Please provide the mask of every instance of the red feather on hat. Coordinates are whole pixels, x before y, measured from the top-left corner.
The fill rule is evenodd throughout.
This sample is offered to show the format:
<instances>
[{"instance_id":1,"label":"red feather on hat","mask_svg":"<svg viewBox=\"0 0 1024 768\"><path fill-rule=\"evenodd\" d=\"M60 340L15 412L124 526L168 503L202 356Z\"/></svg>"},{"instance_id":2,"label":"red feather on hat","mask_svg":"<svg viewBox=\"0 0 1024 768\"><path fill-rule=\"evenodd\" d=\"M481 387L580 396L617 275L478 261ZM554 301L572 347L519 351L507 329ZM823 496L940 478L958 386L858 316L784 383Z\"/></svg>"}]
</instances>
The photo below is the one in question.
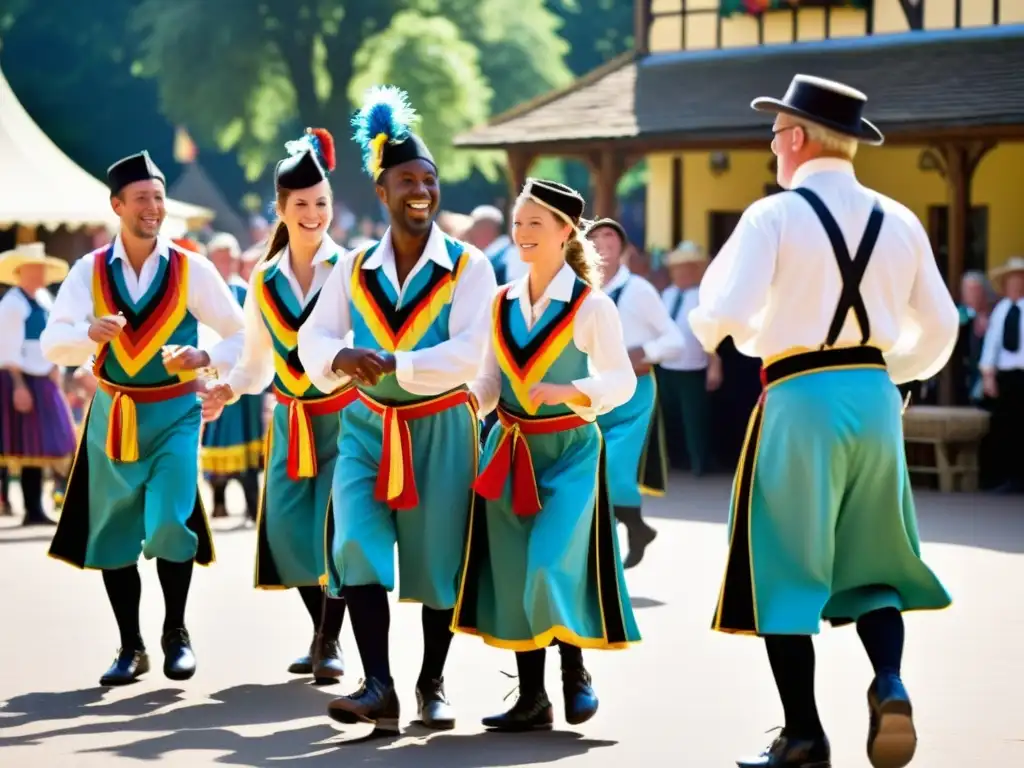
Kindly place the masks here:
<instances>
[{"instance_id":1,"label":"red feather on hat","mask_svg":"<svg viewBox=\"0 0 1024 768\"><path fill-rule=\"evenodd\" d=\"M334 138L327 129L321 128L307 128L307 132L315 136L319 140L322 157L326 165L326 170L331 173L335 168L336 159Z\"/></svg>"}]
</instances>

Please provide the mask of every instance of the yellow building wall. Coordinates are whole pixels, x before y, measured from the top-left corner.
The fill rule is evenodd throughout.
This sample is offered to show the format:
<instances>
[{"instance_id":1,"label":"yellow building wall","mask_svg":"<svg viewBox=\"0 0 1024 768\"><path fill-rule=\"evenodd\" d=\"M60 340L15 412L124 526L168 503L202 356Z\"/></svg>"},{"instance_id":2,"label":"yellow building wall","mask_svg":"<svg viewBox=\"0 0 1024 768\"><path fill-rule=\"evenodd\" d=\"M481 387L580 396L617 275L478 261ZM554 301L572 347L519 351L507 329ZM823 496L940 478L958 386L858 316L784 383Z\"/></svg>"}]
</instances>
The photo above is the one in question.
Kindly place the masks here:
<instances>
[{"instance_id":1,"label":"yellow building wall","mask_svg":"<svg viewBox=\"0 0 1024 768\"><path fill-rule=\"evenodd\" d=\"M764 195L765 185L776 181L770 169L771 152L738 151L728 153L730 169L717 177L710 171L710 153L683 153L682 235L708 249L710 239L709 212L739 212ZM972 205L988 207L987 261L990 268L1003 264L1011 255L1024 255L1024 188L1019 181L1019 169L1024 167L1024 143L1006 143L998 146L983 159L976 172L972 188ZM936 172L925 172L917 169L922 147L863 147L858 154L856 163L858 176L864 184L905 204L927 225L929 206L948 204L946 181ZM657 154L648 157L649 179L646 221L647 248L670 249L673 218L671 184L673 154Z\"/></svg>"},{"instance_id":2,"label":"yellow building wall","mask_svg":"<svg viewBox=\"0 0 1024 768\"><path fill-rule=\"evenodd\" d=\"M685 0L686 15L682 14L683 0L653 0L652 9L655 14L665 13L678 15L655 16L650 29L650 48L652 52L676 51L682 49L684 38L686 51L716 48L719 0ZM789 10L769 12L763 15L764 44L785 44L826 39L825 8L797 9L797 35L793 35L793 13ZM961 0L961 27L991 26L993 19L995 2L1000 2L1000 25L1024 23L1024 0ZM754 46L759 44L759 20L755 17L738 14L722 20L722 44L724 48ZM910 31L899 0L875 0L874 34L890 34ZM855 37L865 35L866 19L864 10L849 8L832 8L829 30L829 38ZM924 29L929 30L954 29L956 0L926 0L924 7Z\"/></svg>"}]
</instances>

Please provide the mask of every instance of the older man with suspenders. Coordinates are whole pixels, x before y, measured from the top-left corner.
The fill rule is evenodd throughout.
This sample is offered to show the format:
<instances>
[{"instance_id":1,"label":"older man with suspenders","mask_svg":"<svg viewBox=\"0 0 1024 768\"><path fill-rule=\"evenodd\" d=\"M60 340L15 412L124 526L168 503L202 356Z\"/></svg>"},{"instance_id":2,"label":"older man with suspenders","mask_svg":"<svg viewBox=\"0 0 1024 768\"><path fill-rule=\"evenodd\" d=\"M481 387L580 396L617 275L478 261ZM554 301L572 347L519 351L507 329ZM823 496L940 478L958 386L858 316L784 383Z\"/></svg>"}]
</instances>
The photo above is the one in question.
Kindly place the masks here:
<instances>
[{"instance_id":1,"label":"older man with suspenders","mask_svg":"<svg viewBox=\"0 0 1024 768\"><path fill-rule=\"evenodd\" d=\"M716 631L764 637L785 714L785 729L762 755L736 763L742 768L830 768L830 748L815 705L813 636L824 619L835 625L854 623L875 672L869 691L868 757L874 768L900 768L911 761L917 744L911 705L900 676L904 636L903 611L947 608L951 597L922 559L903 443L901 399L895 384L932 377L945 365L956 343L959 315L939 272L924 228L908 208L859 184L851 164L859 143L882 144L882 133L862 115L867 96L840 83L797 74L783 99L760 98L751 107L776 114L772 149L778 159L778 183L788 191L753 203L703 278L697 308L690 313L691 328L708 351L730 334L741 353L762 359L764 392L752 415L733 490L728 564L712 626Z\"/></svg>"}]
</instances>

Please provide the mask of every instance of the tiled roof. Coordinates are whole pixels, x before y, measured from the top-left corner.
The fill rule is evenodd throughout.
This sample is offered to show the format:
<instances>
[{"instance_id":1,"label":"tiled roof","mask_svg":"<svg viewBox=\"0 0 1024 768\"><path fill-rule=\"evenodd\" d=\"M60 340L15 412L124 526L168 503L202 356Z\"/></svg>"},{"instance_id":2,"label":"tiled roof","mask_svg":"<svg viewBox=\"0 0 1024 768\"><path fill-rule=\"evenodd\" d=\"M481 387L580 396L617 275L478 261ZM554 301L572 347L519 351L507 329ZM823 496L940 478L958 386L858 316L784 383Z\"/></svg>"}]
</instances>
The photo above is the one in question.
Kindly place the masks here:
<instances>
[{"instance_id":1,"label":"tiled roof","mask_svg":"<svg viewBox=\"0 0 1024 768\"><path fill-rule=\"evenodd\" d=\"M896 135L938 127L1024 125L1024 24L1000 27L900 34L741 49L653 54L639 61L631 56L621 58L568 87L520 107L458 137L455 144L466 147L498 147L516 145L587 142L614 139L667 137L680 140L743 139L765 137L773 117L751 111L749 102L758 95L782 96L793 74L804 73L839 80L867 92L870 100L865 114L885 132Z\"/></svg>"}]
</instances>

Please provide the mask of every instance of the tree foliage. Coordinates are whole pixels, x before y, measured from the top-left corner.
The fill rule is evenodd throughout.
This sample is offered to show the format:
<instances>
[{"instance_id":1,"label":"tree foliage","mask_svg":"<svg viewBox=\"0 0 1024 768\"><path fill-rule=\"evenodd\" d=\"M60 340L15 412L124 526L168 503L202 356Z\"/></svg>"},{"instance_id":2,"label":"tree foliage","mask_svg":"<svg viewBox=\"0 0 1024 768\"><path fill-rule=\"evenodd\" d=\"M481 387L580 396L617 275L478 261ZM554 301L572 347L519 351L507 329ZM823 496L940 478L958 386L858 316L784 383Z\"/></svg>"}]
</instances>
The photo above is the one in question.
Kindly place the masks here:
<instances>
[{"instance_id":1,"label":"tree foliage","mask_svg":"<svg viewBox=\"0 0 1024 768\"><path fill-rule=\"evenodd\" d=\"M405 90L421 118L415 129L426 141L446 179L456 181L467 178L474 164L474 153L456 152L450 143L456 133L487 119L492 91L480 70L478 48L463 39L453 21L439 16L428 17L413 9L396 15L387 29L367 39L355 56L356 75L350 84L349 95L352 102L358 104L366 90L372 86L385 83L395 85Z\"/></svg>"}]
</instances>

